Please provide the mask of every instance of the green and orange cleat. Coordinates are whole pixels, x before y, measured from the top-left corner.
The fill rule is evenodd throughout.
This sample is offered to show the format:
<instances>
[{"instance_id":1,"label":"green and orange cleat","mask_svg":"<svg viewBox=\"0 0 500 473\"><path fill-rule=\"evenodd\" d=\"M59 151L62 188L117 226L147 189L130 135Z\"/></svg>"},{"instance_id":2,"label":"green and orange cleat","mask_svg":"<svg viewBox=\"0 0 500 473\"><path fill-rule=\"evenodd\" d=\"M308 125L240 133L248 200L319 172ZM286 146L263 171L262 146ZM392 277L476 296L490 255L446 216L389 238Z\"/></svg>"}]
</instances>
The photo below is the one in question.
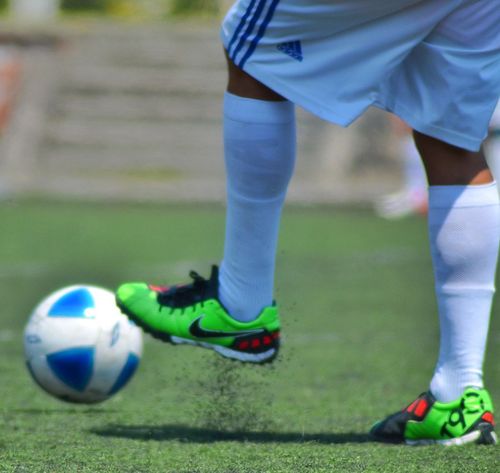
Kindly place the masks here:
<instances>
[{"instance_id":1,"label":"green and orange cleat","mask_svg":"<svg viewBox=\"0 0 500 473\"><path fill-rule=\"evenodd\" d=\"M470 443L485 444L497 444L497 439L494 429L493 406L488 392L484 389L470 387L465 390L460 398L450 403L442 403L437 401L430 392L424 393L403 410L389 416L383 420L376 423L370 430L370 435L374 440L393 443L405 443L409 445L423 445L438 444L446 446L462 445Z\"/></svg>"},{"instance_id":2,"label":"green and orange cleat","mask_svg":"<svg viewBox=\"0 0 500 473\"><path fill-rule=\"evenodd\" d=\"M280 325L277 305L272 305L264 308L255 320L247 323L237 321L231 317L218 298L218 268L213 265L210 279L205 279L192 270L190 274L193 283L185 285L168 287L149 285L145 283L129 283L121 285L116 292L117 305L126 315L146 332L163 341L175 344L188 344L211 349L225 357L249 363L264 363L272 361L278 354L280 339Z\"/></svg>"}]
</instances>

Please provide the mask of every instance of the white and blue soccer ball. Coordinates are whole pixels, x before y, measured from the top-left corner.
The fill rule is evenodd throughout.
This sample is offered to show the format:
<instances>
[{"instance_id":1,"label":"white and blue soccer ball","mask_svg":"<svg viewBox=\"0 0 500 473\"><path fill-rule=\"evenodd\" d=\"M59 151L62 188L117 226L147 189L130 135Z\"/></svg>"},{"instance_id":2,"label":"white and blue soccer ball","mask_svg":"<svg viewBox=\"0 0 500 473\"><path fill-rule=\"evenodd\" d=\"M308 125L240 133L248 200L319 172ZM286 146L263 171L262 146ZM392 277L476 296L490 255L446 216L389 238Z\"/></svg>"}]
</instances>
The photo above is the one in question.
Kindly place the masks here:
<instances>
[{"instance_id":1,"label":"white and blue soccer ball","mask_svg":"<svg viewBox=\"0 0 500 473\"><path fill-rule=\"evenodd\" d=\"M27 324L24 334L24 346L27 366L35 382L50 394L64 401L80 403L93 403L105 400L112 396L125 386L137 369L142 353L142 334L139 328L127 319L116 306L113 293L103 288L84 285L63 288L49 295L35 308Z\"/></svg>"}]
</instances>

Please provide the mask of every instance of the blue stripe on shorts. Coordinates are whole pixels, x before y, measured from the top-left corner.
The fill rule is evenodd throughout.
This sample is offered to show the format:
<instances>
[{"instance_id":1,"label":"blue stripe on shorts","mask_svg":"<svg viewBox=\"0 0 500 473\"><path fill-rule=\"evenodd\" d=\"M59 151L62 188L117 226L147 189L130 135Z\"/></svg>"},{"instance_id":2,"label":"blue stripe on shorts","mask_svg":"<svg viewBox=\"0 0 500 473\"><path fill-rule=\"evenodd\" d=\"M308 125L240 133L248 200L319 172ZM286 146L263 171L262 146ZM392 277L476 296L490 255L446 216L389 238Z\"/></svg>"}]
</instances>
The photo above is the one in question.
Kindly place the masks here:
<instances>
[{"instance_id":1,"label":"blue stripe on shorts","mask_svg":"<svg viewBox=\"0 0 500 473\"><path fill-rule=\"evenodd\" d=\"M251 0L251 1L234 32L234 33L228 45L227 50L228 54L231 55L231 49L233 45L237 39L247 20L250 14L253 9L256 2L256 0Z\"/></svg>"},{"instance_id":2,"label":"blue stripe on shorts","mask_svg":"<svg viewBox=\"0 0 500 473\"><path fill-rule=\"evenodd\" d=\"M251 0L251 1L240 21L230 41L227 49L229 56L238 67L243 68L245 63L255 50L259 42L262 38L273 16L277 6L280 0L272 0L272 1L262 23L256 32L254 37L243 56L241 60L237 63L237 58L244 47L249 38L252 34L259 20L264 13L269 0ZM246 23L246 28L233 50L231 51L243 29ZM251 13L254 8L257 1L257 6L253 14Z\"/></svg>"},{"instance_id":3,"label":"blue stripe on shorts","mask_svg":"<svg viewBox=\"0 0 500 473\"><path fill-rule=\"evenodd\" d=\"M273 16L277 6L280 0L273 0L265 18L258 31L256 35L252 41L246 53L239 63L238 66L243 69L245 63L255 50L259 42L263 37L268 26Z\"/></svg>"}]
</instances>

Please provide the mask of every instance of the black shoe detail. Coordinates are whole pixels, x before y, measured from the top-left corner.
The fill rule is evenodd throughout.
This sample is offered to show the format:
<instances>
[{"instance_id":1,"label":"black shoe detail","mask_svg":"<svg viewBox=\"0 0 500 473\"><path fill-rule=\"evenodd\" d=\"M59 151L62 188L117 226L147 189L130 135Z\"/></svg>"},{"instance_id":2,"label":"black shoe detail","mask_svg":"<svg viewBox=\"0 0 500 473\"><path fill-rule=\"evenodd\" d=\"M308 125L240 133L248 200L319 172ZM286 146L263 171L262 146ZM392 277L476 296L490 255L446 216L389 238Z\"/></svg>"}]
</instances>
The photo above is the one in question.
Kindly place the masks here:
<instances>
[{"instance_id":1,"label":"black shoe detail","mask_svg":"<svg viewBox=\"0 0 500 473\"><path fill-rule=\"evenodd\" d=\"M422 394L414 401L401 411L395 413L387 417L373 426L369 433L372 438L377 441L391 443L401 443L405 441L404 435L406 425L409 420L422 421L436 400L429 391Z\"/></svg>"},{"instance_id":2,"label":"black shoe detail","mask_svg":"<svg viewBox=\"0 0 500 473\"><path fill-rule=\"evenodd\" d=\"M189 284L170 287L163 290L157 291L157 300L160 306L175 309L184 308L198 303L202 303L209 299L214 299L218 300L218 267L214 265L212 268L210 278L207 280L194 271L191 271L189 275L194 281Z\"/></svg>"},{"instance_id":3,"label":"black shoe detail","mask_svg":"<svg viewBox=\"0 0 500 473\"><path fill-rule=\"evenodd\" d=\"M476 426L475 430L480 430L480 436L476 442L477 444L486 445L496 445L498 440L494 430L494 425L487 423L481 423Z\"/></svg>"},{"instance_id":4,"label":"black shoe detail","mask_svg":"<svg viewBox=\"0 0 500 473\"><path fill-rule=\"evenodd\" d=\"M476 430L480 432L480 436L476 442L477 444L488 445L495 445L497 442L497 438L494 429L494 421L493 414L487 410L471 427L467 432L468 433Z\"/></svg>"}]
</instances>

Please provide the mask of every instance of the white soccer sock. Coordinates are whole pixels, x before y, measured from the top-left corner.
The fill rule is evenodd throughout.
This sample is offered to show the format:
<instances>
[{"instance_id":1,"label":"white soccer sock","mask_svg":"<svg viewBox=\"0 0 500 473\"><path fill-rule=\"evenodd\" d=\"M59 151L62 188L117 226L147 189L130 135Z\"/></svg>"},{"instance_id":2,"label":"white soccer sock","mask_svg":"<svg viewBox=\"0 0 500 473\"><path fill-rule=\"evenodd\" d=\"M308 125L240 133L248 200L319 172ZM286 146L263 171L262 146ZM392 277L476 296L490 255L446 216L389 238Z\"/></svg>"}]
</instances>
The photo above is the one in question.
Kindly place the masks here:
<instances>
[{"instance_id":1,"label":"white soccer sock","mask_svg":"<svg viewBox=\"0 0 500 473\"><path fill-rule=\"evenodd\" d=\"M429 191L429 232L441 331L439 357L430 386L431 393L441 402L449 402L458 398L467 386L483 387L482 368L487 337L493 295L500 234L500 223L499 200L495 183L485 185L463 186L430 186Z\"/></svg>"},{"instance_id":2,"label":"white soccer sock","mask_svg":"<svg viewBox=\"0 0 500 473\"><path fill-rule=\"evenodd\" d=\"M224 139L227 180L227 207L225 244L219 279L219 298L234 318L241 321L248 321L256 318L264 306L272 304L273 296L275 258L281 212L288 184L293 172L295 157L295 116L293 103L283 101L277 102L248 99L226 93L224 103Z\"/></svg>"}]
</instances>

